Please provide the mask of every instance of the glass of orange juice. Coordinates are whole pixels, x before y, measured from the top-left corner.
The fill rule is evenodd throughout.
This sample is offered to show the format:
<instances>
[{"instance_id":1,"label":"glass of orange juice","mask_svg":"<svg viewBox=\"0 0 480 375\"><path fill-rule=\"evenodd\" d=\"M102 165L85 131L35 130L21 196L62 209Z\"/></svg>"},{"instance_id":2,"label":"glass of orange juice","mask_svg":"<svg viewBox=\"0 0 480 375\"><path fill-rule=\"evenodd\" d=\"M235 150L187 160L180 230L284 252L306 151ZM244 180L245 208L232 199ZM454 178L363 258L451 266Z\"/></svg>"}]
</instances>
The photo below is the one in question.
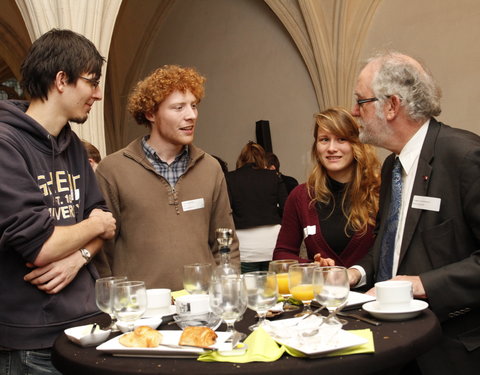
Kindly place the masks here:
<instances>
[{"instance_id":1,"label":"glass of orange juice","mask_svg":"<svg viewBox=\"0 0 480 375\"><path fill-rule=\"evenodd\" d=\"M313 278L314 270L319 266L312 263L298 263L290 266L288 271L289 287L290 292L293 298L303 301L304 307L303 311L295 315L296 317L305 315L311 312L310 303L314 299L313 282Z\"/></svg>"},{"instance_id":2,"label":"glass of orange juice","mask_svg":"<svg viewBox=\"0 0 480 375\"><path fill-rule=\"evenodd\" d=\"M278 289L279 294L281 294L284 298L288 298L290 295L289 285L288 270L290 266L294 264L298 264L298 260L294 259L285 259L283 260L276 260L270 261L269 266L269 271L276 273Z\"/></svg>"}]
</instances>

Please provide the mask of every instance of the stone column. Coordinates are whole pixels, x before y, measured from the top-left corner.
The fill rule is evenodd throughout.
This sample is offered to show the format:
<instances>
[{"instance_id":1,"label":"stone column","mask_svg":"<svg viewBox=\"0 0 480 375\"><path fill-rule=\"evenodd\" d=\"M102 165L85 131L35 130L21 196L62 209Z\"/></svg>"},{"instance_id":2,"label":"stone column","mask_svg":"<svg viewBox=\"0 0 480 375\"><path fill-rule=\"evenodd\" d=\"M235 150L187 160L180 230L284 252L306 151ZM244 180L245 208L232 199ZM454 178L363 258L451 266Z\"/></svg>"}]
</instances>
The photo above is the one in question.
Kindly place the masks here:
<instances>
[{"instance_id":1,"label":"stone column","mask_svg":"<svg viewBox=\"0 0 480 375\"><path fill-rule=\"evenodd\" d=\"M111 39L116 19L122 0L15 0L21 13L32 41L36 40L39 36L53 28L70 29L83 35L93 42L104 57L108 57ZM93 107L88 120L83 124L70 124L79 137L92 143L99 149L102 156L106 154L104 123L104 109L103 102L97 102ZM105 64L103 69L101 86L104 93L104 80L106 76L107 65Z\"/></svg>"}]
</instances>

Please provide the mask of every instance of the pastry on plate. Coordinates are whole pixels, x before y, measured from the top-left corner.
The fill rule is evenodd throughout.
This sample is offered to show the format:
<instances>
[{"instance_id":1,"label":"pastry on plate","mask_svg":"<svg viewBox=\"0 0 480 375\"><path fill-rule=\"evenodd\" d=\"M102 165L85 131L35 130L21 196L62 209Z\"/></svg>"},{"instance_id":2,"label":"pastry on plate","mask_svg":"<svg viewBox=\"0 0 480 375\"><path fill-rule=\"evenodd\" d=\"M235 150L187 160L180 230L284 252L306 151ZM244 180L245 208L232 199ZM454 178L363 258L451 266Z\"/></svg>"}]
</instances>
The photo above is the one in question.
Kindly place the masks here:
<instances>
[{"instance_id":1,"label":"pastry on plate","mask_svg":"<svg viewBox=\"0 0 480 375\"><path fill-rule=\"evenodd\" d=\"M203 326L189 326L184 329L180 338L179 345L184 345L202 347L208 347L216 343L217 335L211 328Z\"/></svg>"},{"instance_id":2,"label":"pastry on plate","mask_svg":"<svg viewBox=\"0 0 480 375\"><path fill-rule=\"evenodd\" d=\"M140 326L135 328L133 332L126 333L119 338L119 343L127 347L133 347L148 348L157 347L160 343L162 339L162 336L160 332L148 326Z\"/></svg>"}]
</instances>

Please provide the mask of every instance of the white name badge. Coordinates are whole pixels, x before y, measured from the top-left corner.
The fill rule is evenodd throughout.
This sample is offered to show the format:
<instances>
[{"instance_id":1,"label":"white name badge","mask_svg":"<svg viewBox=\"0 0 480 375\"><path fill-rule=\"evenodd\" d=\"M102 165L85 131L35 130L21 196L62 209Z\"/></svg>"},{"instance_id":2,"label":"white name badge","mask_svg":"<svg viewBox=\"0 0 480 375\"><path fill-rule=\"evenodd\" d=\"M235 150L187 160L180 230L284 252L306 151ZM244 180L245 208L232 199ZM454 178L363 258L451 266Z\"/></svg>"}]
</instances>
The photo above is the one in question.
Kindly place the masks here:
<instances>
[{"instance_id":1,"label":"white name badge","mask_svg":"<svg viewBox=\"0 0 480 375\"><path fill-rule=\"evenodd\" d=\"M184 212L188 211L193 210L204 208L204 200L203 198L200 198L196 199L187 201L183 201L181 204Z\"/></svg>"},{"instance_id":2,"label":"white name badge","mask_svg":"<svg viewBox=\"0 0 480 375\"><path fill-rule=\"evenodd\" d=\"M413 198L412 204L412 208L433 211L438 212L440 211L441 199L439 198L415 195Z\"/></svg>"},{"instance_id":3,"label":"white name badge","mask_svg":"<svg viewBox=\"0 0 480 375\"><path fill-rule=\"evenodd\" d=\"M304 238L305 238L310 235L315 235L316 233L316 226L314 225L309 226L305 227L303 231L304 231Z\"/></svg>"}]
</instances>

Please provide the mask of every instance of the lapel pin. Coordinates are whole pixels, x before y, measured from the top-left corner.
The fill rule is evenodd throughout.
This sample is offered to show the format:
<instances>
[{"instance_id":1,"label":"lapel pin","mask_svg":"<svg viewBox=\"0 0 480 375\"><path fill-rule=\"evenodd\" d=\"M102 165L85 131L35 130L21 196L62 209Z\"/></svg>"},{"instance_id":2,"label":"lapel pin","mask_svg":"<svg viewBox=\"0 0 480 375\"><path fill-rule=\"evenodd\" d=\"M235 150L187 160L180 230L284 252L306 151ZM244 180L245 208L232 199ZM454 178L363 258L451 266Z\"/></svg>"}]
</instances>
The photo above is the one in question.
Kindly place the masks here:
<instances>
[{"instance_id":1,"label":"lapel pin","mask_svg":"<svg viewBox=\"0 0 480 375\"><path fill-rule=\"evenodd\" d=\"M427 176L423 176L423 179L424 181L428 181L429 177Z\"/></svg>"}]
</instances>

